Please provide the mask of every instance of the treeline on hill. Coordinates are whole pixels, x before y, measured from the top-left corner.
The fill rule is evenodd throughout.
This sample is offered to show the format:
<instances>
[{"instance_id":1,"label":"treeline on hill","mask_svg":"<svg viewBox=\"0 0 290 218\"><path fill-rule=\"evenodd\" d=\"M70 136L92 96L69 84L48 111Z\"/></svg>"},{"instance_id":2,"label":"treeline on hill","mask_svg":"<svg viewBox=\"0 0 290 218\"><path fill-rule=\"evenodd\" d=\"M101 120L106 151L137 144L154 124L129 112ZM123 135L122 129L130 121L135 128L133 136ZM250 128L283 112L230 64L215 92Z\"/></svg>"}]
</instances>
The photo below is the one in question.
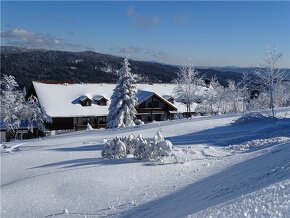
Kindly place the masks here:
<instances>
[{"instance_id":1,"label":"treeline on hill","mask_svg":"<svg viewBox=\"0 0 290 218\"><path fill-rule=\"evenodd\" d=\"M80 52L57 51L40 49L30 49L8 46L1 46L1 77L5 74L14 76L19 84L20 88L29 87L32 80L43 81L80 82L100 83L99 82L115 83L117 80L116 70L120 69L123 58L115 56L88 51ZM142 61L138 61L130 60L132 73L137 74L140 82L159 83L171 83L177 76L178 67L169 65ZM241 78L241 74L234 72L224 72L212 69L198 69L202 74L206 74L206 78L212 78L215 74L221 85L226 86L228 78L238 82Z\"/></svg>"}]
</instances>

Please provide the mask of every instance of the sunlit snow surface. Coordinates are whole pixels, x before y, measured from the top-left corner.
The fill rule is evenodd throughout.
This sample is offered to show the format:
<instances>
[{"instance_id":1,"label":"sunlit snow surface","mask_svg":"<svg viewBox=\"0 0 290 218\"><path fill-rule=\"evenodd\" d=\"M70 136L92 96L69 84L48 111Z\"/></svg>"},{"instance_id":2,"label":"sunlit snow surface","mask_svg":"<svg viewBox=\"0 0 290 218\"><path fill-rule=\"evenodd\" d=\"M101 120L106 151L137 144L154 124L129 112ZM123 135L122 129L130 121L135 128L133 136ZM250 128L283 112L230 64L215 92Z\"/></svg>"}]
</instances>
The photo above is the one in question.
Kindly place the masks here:
<instances>
[{"instance_id":1,"label":"sunlit snow surface","mask_svg":"<svg viewBox=\"0 0 290 218\"><path fill-rule=\"evenodd\" d=\"M290 108L280 109L279 116L285 118L271 122L255 121L239 125L233 124L241 115L227 115L162 122L155 122L150 124L115 130L92 130L77 132L45 138L8 143L1 147L1 217L137 217L290 217ZM160 130L164 136L173 143L178 160L169 159L164 162L139 161L132 158L115 160L103 159L101 153L105 140L118 136L128 135L132 133L136 135L140 134L145 137L152 137Z\"/></svg>"}]
</instances>

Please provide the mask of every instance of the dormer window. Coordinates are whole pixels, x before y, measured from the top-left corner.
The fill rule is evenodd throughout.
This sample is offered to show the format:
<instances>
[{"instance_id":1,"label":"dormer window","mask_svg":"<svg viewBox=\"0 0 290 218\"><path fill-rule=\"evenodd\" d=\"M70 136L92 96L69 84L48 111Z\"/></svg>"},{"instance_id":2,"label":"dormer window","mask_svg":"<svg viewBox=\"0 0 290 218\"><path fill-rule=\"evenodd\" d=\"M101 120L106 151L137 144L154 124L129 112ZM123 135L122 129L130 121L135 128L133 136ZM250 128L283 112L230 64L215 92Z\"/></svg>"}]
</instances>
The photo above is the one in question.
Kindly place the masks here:
<instances>
[{"instance_id":1,"label":"dormer window","mask_svg":"<svg viewBox=\"0 0 290 218\"><path fill-rule=\"evenodd\" d=\"M94 96L93 100L94 100L97 105L102 106L106 106L108 101L108 99L103 96Z\"/></svg>"},{"instance_id":2,"label":"dormer window","mask_svg":"<svg viewBox=\"0 0 290 218\"><path fill-rule=\"evenodd\" d=\"M84 106L91 106L92 101L89 97L85 96L80 96L79 99L81 105Z\"/></svg>"}]
</instances>

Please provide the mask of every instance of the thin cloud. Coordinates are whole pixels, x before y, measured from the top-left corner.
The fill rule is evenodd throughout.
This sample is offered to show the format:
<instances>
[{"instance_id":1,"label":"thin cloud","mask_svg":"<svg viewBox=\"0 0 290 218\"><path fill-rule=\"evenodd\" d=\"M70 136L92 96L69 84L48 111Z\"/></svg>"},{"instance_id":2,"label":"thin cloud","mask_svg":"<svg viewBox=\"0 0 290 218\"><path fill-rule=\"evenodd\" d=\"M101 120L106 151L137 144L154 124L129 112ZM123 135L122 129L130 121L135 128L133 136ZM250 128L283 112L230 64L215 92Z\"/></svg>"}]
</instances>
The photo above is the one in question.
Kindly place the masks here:
<instances>
[{"instance_id":1,"label":"thin cloud","mask_svg":"<svg viewBox=\"0 0 290 218\"><path fill-rule=\"evenodd\" d=\"M126 54L126 55L130 54L134 54L141 53L142 49L138 47L130 46L126 46L124 47L117 47L116 49L118 53L122 54Z\"/></svg>"},{"instance_id":2,"label":"thin cloud","mask_svg":"<svg viewBox=\"0 0 290 218\"><path fill-rule=\"evenodd\" d=\"M110 48L111 51L114 51L123 56L128 56L128 55L132 56L136 55L137 56L145 56L152 59L167 59L171 57L172 55L166 52L158 50L151 49L138 47L134 46L126 46L124 47Z\"/></svg>"},{"instance_id":3,"label":"thin cloud","mask_svg":"<svg viewBox=\"0 0 290 218\"><path fill-rule=\"evenodd\" d=\"M143 28L147 28L151 26L156 26L160 23L160 19L159 18L155 16L151 17L147 17L140 14L136 11L134 7L129 7L127 11L127 16L132 17L134 24L139 27Z\"/></svg>"},{"instance_id":4,"label":"thin cloud","mask_svg":"<svg viewBox=\"0 0 290 218\"><path fill-rule=\"evenodd\" d=\"M28 47L47 47L74 48L81 47L81 45L76 43L65 42L64 40L51 37L41 34L29 31L20 28L16 28L11 30L5 31L1 31L1 35L0 33L1 38L6 39L7 43L11 45L21 46Z\"/></svg>"},{"instance_id":5,"label":"thin cloud","mask_svg":"<svg viewBox=\"0 0 290 218\"><path fill-rule=\"evenodd\" d=\"M185 15L178 15L180 16L176 16L172 19L174 19L174 23L180 26L183 26L188 24L189 20L189 16Z\"/></svg>"}]
</instances>

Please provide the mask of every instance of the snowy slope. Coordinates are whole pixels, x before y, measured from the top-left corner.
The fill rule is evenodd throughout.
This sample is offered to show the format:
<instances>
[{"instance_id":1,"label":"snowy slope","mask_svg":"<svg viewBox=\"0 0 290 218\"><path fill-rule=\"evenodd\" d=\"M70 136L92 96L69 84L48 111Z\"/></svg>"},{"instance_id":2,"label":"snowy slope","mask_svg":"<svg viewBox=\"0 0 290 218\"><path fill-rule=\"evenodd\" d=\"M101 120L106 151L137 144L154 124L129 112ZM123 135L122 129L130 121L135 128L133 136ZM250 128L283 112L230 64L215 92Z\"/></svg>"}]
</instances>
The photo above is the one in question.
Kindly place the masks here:
<instances>
[{"instance_id":1,"label":"snowy slope","mask_svg":"<svg viewBox=\"0 0 290 218\"><path fill-rule=\"evenodd\" d=\"M5 145L12 148L1 148L1 213L2 217L132 217L238 217L243 216L290 217L290 117L290 108L283 108L280 114L287 117L278 121L270 122L257 121L241 125L232 124L240 116L236 115L227 115L211 117L206 117L154 123L116 130L93 130L77 132L40 139L9 143ZM145 137L153 137L158 130L178 148L183 148L184 152L179 151L180 161L188 160L183 164L169 160L163 163L140 161L132 159L110 160L101 158L101 151L104 139L109 139L118 135L141 134Z\"/></svg>"}]
</instances>

